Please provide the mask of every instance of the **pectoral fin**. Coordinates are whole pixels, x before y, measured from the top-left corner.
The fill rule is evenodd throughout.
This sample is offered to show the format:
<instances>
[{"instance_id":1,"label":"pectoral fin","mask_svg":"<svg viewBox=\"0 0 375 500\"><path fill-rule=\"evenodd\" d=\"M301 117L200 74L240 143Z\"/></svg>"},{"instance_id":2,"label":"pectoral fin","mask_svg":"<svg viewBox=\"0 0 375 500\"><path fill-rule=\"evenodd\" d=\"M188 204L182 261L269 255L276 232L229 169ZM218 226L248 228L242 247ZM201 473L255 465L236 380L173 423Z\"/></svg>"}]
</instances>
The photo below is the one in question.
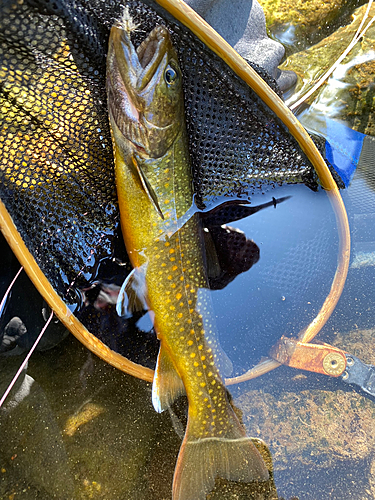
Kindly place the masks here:
<instances>
[{"instance_id":1,"label":"pectoral fin","mask_svg":"<svg viewBox=\"0 0 375 500\"><path fill-rule=\"evenodd\" d=\"M179 396L185 394L185 389L182 380L177 372L166 348L161 343L156 366L152 390L152 400L155 410L160 413L167 409Z\"/></svg>"},{"instance_id":2,"label":"pectoral fin","mask_svg":"<svg viewBox=\"0 0 375 500\"><path fill-rule=\"evenodd\" d=\"M132 159L135 168L139 176L142 185L144 190L148 196L152 204L162 219L164 220L164 216L162 212L155 192L147 178L139 162L135 156L133 156Z\"/></svg>"},{"instance_id":3,"label":"pectoral fin","mask_svg":"<svg viewBox=\"0 0 375 500\"><path fill-rule=\"evenodd\" d=\"M141 267L132 270L125 280L119 292L117 300L116 309L118 315L122 317L128 318L132 316L134 312L146 311L148 308L146 301L146 286L145 282L144 269Z\"/></svg>"}]
</instances>

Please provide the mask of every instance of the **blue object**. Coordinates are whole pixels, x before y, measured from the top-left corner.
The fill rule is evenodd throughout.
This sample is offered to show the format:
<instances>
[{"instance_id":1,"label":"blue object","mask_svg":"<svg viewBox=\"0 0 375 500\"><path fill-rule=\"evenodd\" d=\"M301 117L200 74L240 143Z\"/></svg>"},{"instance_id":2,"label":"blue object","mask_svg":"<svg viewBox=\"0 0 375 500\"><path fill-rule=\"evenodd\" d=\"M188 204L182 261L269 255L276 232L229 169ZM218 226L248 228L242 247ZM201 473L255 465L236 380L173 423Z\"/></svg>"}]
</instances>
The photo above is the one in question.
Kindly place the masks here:
<instances>
[{"instance_id":1,"label":"blue object","mask_svg":"<svg viewBox=\"0 0 375 500\"><path fill-rule=\"evenodd\" d=\"M347 188L353 176L359 161L364 141L366 135L359 132L355 131L341 123L331 119L325 118L326 124L326 129L323 133L326 140L325 144L326 158L336 170Z\"/></svg>"},{"instance_id":2,"label":"blue object","mask_svg":"<svg viewBox=\"0 0 375 500\"><path fill-rule=\"evenodd\" d=\"M362 151L365 138L370 138L364 134L353 130L341 122L329 118L322 114L318 116L315 115L311 116L309 112L302 112L298 117L307 130L325 138L325 158L332 166L341 178L345 186L348 187L358 165Z\"/></svg>"}]
</instances>

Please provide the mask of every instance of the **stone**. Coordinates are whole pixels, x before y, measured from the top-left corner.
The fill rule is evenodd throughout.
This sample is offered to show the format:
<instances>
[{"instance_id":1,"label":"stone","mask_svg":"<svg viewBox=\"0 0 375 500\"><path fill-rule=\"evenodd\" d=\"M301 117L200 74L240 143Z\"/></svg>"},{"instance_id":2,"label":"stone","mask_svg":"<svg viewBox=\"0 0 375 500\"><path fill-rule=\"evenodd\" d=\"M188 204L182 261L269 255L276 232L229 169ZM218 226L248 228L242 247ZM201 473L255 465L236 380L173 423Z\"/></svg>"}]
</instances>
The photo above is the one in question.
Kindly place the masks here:
<instances>
[{"instance_id":1,"label":"stone","mask_svg":"<svg viewBox=\"0 0 375 500\"><path fill-rule=\"evenodd\" d=\"M327 82L316 91L314 95L307 100L307 104L313 104L315 110L321 114L327 114L330 118L343 121L351 128L367 135L375 136L375 89L374 85L375 63L375 24L373 24L349 53ZM294 102L306 93L313 85L331 66L340 56L349 44L358 28L368 5L364 5L354 11L351 23L339 29L329 36L307 50L295 53L288 57L282 68L294 71L298 76L297 90L290 101ZM375 15L375 4L369 11L369 19Z\"/></svg>"}]
</instances>

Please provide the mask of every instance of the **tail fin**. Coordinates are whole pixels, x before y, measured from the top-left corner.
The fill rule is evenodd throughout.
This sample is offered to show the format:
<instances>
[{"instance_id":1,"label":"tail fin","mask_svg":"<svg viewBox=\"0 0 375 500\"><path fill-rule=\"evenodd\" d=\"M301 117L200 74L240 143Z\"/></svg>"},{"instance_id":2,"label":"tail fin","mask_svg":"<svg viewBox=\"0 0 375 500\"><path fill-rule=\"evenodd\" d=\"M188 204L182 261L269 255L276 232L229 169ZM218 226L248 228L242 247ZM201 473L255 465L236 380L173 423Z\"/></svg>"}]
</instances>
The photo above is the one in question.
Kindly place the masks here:
<instances>
[{"instance_id":1,"label":"tail fin","mask_svg":"<svg viewBox=\"0 0 375 500\"><path fill-rule=\"evenodd\" d=\"M228 403L228 427L225 435L202 438L192 435L189 431L192 427L190 414L185 436L180 451L176 466L173 483L173 500L206 500L206 494L213 489L216 477L239 482L266 481L270 476L261 456L249 437L248 437Z\"/></svg>"}]
</instances>

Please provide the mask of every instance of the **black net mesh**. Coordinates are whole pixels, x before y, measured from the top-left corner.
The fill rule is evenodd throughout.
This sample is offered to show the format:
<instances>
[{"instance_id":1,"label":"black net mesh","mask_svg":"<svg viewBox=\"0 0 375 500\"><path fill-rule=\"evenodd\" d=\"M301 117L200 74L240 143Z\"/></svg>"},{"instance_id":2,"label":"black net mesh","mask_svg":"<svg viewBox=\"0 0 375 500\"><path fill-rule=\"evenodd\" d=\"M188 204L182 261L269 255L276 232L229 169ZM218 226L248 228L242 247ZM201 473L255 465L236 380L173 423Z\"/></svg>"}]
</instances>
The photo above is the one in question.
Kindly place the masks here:
<instances>
[{"instance_id":1,"label":"black net mesh","mask_svg":"<svg viewBox=\"0 0 375 500\"><path fill-rule=\"evenodd\" d=\"M68 303L77 299L68 295L74 287L82 287L96 278L99 263L114 255L118 222L112 152L106 106L105 77L105 60L109 30L114 20L120 16L125 2L114 0L32 0L26 1L2 0L0 13L0 195L28 247L42 270L55 288ZM134 43L138 44L157 24L163 23L168 27L179 55L184 78L186 114L198 204L203 208L219 197L225 196L249 198L254 191L285 182L303 182L313 188L317 185L313 169L296 142L255 94L216 56L189 31L156 5L133 0L126 3L139 28L134 33ZM258 67L262 76L275 88L275 83ZM122 249L121 258L126 258Z\"/></svg>"}]
</instances>

